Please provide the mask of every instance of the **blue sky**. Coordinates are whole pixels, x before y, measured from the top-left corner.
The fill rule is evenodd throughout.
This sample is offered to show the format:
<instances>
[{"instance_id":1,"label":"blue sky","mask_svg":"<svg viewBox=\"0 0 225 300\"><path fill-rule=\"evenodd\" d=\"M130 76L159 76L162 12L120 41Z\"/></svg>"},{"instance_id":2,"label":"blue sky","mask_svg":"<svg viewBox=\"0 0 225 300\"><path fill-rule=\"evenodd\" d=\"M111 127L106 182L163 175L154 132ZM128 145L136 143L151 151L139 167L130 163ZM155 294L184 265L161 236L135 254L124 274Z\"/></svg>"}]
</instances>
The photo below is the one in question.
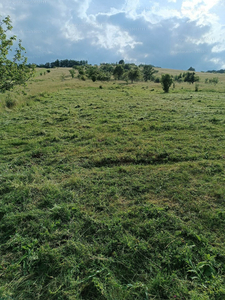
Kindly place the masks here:
<instances>
[{"instance_id":1,"label":"blue sky","mask_svg":"<svg viewBox=\"0 0 225 300\"><path fill-rule=\"evenodd\" d=\"M204 71L225 68L225 0L162 0L156 1L148 0L116 0L112 1L98 0L0 0L0 11L1 19L10 14L13 26L13 34L20 38L27 52L28 62L40 64L61 59L87 60L92 64L98 64L102 62L118 62L121 58L128 62L151 64L159 67L187 70L191 65L198 71Z\"/></svg>"}]
</instances>

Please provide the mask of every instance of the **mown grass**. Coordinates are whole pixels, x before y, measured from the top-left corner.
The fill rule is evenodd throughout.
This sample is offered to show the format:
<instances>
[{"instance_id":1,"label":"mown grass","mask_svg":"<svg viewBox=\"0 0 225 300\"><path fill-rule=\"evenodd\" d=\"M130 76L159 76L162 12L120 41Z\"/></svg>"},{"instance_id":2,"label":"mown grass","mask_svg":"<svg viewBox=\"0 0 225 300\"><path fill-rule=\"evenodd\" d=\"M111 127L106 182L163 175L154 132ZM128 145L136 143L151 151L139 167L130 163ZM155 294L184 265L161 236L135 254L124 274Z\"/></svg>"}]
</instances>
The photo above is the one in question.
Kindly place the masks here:
<instances>
[{"instance_id":1,"label":"mown grass","mask_svg":"<svg viewBox=\"0 0 225 300\"><path fill-rule=\"evenodd\" d=\"M121 82L98 83L89 81L83 82L68 77L62 82L60 78L61 73L69 74L67 69L56 69L45 75L37 75L27 86L26 94L18 96L17 105L10 109L5 107L3 96L0 123L0 278L0 299L182 299L225 299L225 260L224 239L225 211L224 158L225 94L224 77L220 76L220 83L216 86L200 83L199 92L194 92L194 86L185 83L179 84L166 95L159 84L147 83L125 84ZM208 73L207 78L216 76Z\"/></svg>"}]
</instances>

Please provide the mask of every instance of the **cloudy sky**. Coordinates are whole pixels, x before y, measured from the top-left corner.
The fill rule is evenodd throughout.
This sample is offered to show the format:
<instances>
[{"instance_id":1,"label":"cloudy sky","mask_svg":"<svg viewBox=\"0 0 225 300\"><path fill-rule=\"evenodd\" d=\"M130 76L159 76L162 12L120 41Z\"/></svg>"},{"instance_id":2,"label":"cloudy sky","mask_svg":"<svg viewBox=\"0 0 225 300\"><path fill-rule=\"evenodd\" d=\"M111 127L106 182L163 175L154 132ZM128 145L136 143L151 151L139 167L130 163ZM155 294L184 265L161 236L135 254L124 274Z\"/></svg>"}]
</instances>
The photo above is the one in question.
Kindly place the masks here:
<instances>
[{"instance_id":1,"label":"cloudy sky","mask_svg":"<svg viewBox=\"0 0 225 300\"><path fill-rule=\"evenodd\" d=\"M57 59L64 59L87 60L92 64L98 64L102 62L118 62L121 58L128 62L151 64L162 67L187 70L191 65L198 71L204 71L225 68L225 0L115 0L111 1L103 0L0 0L0 11L1 19L10 14L13 26L13 34L20 38L27 52L28 62L37 64L55 61Z\"/></svg>"}]
</instances>

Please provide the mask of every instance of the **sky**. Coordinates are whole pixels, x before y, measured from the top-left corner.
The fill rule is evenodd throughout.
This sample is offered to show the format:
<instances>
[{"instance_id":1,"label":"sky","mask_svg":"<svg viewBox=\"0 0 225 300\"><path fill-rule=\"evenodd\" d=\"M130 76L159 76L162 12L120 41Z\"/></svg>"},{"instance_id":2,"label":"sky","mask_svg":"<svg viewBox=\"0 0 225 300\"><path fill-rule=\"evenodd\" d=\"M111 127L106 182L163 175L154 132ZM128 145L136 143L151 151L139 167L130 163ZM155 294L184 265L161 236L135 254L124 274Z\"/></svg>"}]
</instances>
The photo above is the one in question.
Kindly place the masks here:
<instances>
[{"instance_id":1,"label":"sky","mask_svg":"<svg viewBox=\"0 0 225 300\"><path fill-rule=\"evenodd\" d=\"M122 59L127 63L144 64L150 64L164 68L186 70L191 66L200 71L225 69L225 0L112 0L0 0L0 19L4 19L8 14L11 18L13 27L12 34L16 35L18 39L22 39L22 44L25 48L29 63L34 63L38 64L55 61L57 59L87 60L89 64L115 63Z\"/></svg>"}]
</instances>

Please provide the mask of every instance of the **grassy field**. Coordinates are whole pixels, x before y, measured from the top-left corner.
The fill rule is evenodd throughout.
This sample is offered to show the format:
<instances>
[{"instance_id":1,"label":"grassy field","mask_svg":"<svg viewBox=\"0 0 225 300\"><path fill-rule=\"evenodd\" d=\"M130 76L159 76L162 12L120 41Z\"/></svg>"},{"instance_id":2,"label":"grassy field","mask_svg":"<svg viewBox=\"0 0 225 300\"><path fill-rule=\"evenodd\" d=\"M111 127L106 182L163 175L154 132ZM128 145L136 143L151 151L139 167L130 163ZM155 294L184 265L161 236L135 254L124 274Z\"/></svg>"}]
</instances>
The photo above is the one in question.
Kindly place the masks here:
<instances>
[{"instance_id":1,"label":"grassy field","mask_svg":"<svg viewBox=\"0 0 225 300\"><path fill-rule=\"evenodd\" d=\"M225 299L225 145L225 74L200 73L199 91L195 93L195 85L177 82L168 95L164 93L160 84L150 82L129 84L119 81L102 82L82 81L70 78L67 68L53 70L48 74L39 76L45 70L38 70L36 77L31 80L22 94L1 95L0 113L0 300L25 300L33 299L64 300L95 299L99 300L162 299L220 300ZM205 78L219 77L218 85L205 84ZM181 71L159 69L158 75L165 73L176 75ZM10 109L5 106L7 99L18 99Z\"/></svg>"}]
</instances>

